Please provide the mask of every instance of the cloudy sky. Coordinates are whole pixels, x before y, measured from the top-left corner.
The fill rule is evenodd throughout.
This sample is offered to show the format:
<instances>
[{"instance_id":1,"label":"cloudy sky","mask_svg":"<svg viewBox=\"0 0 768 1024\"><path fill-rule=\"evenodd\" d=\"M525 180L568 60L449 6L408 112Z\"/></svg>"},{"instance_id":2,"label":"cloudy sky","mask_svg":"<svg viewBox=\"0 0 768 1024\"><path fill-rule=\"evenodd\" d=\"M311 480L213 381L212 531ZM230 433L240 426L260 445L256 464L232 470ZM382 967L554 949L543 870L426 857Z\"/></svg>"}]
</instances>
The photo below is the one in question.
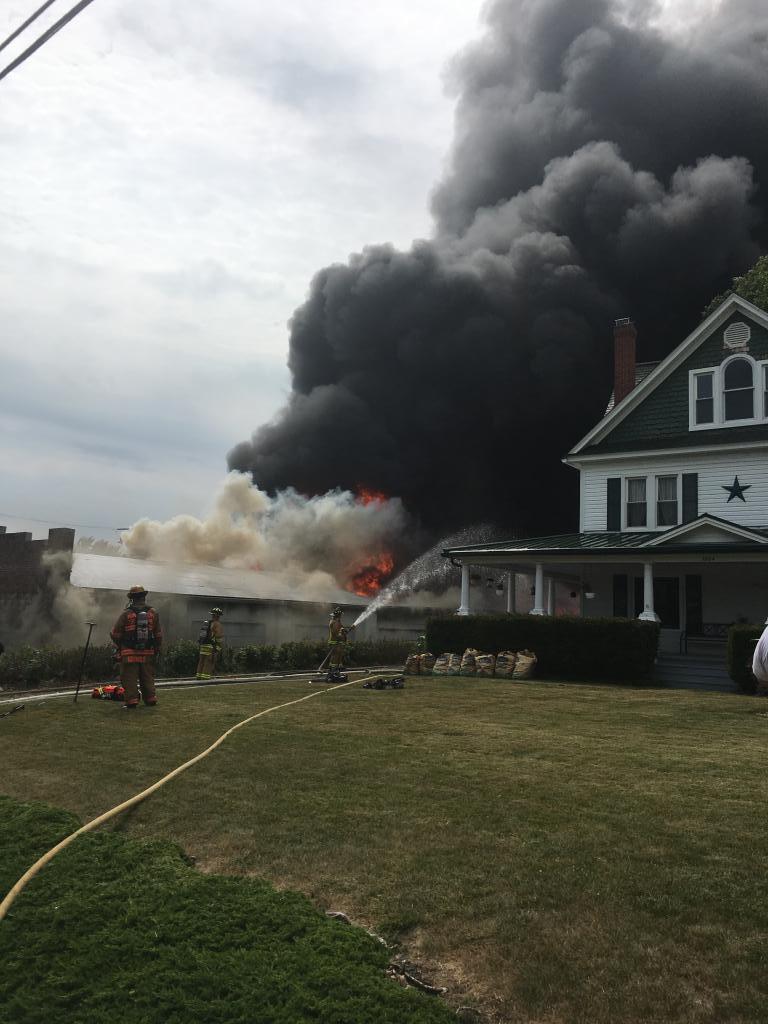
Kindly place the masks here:
<instances>
[{"instance_id":1,"label":"cloudy sky","mask_svg":"<svg viewBox=\"0 0 768 1024\"><path fill-rule=\"evenodd\" d=\"M480 0L336 0L331 4L299 0L283 6L260 0L97 0L0 87L0 524L44 535L43 523L85 524L79 533L105 536L145 515L161 519L180 512L203 513L225 471L225 452L278 410L288 391L286 320L304 297L313 272L370 242L392 241L400 247L431 231L427 199L449 153L454 102L444 70L450 56L479 33ZM61 0L0 57L2 67L72 5ZM12 0L0 9L0 37L5 38L36 4ZM667 3L666 18L693 17L696 5Z\"/></svg>"}]
</instances>

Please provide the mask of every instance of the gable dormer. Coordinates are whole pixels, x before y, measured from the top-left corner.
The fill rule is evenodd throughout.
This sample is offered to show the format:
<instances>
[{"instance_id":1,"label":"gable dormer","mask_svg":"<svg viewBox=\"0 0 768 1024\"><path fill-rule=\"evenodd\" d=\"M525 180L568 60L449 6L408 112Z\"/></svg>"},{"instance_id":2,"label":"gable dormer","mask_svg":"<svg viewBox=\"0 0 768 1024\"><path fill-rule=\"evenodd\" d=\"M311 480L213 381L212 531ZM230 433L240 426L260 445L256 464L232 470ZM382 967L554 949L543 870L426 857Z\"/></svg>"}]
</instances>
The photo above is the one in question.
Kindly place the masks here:
<instances>
[{"instance_id":1,"label":"gable dormer","mask_svg":"<svg viewBox=\"0 0 768 1024\"><path fill-rule=\"evenodd\" d=\"M768 437L768 314L739 296L731 295L683 342L606 414L605 418L570 452L570 457L602 453L670 449L748 442Z\"/></svg>"}]
</instances>

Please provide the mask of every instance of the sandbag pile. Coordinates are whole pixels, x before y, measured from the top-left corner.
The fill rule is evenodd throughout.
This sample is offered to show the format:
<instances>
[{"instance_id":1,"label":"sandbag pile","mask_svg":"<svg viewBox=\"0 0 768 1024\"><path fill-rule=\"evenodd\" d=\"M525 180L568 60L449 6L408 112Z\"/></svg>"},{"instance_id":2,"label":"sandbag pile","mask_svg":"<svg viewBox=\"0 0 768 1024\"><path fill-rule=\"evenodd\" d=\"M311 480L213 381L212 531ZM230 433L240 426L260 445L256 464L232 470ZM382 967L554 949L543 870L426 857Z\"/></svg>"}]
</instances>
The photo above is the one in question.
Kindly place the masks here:
<instances>
[{"instance_id":1,"label":"sandbag pile","mask_svg":"<svg viewBox=\"0 0 768 1024\"><path fill-rule=\"evenodd\" d=\"M497 678L512 678L514 673L517 659L516 652L504 651L498 654L496 659L495 674Z\"/></svg>"},{"instance_id":2,"label":"sandbag pile","mask_svg":"<svg viewBox=\"0 0 768 1024\"><path fill-rule=\"evenodd\" d=\"M405 665L405 674L416 675L461 676L523 680L533 678L538 658L533 651L523 650L519 652L503 651L496 655L481 652L473 648L467 648L462 656L448 651L437 657L429 653L409 655Z\"/></svg>"},{"instance_id":3,"label":"sandbag pile","mask_svg":"<svg viewBox=\"0 0 768 1024\"><path fill-rule=\"evenodd\" d=\"M407 675L415 675L420 674L421 668L421 658L419 654L413 653L407 656L404 668L404 673Z\"/></svg>"},{"instance_id":4,"label":"sandbag pile","mask_svg":"<svg viewBox=\"0 0 768 1024\"><path fill-rule=\"evenodd\" d=\"M430 653L422 653L419 658L419 670L421 675L431 675L436 661L435 656Z\"/></svg>"},{"instance_id":5,"label":"sandbag pile","mask_svg":"<svg viewBox=\"0 0 768 1024\"><path fill-rule=\"evenodd\" d=\"M475 658L476 666L476 674L478 677L489 678L493 677L495 668L496 658L494 655L490 654L477 653Z\"/></svg>"},{"instance_id":6,"label":"sandbag pile","mask_svg":"<svg viewBox=\"0 0 768 1024\"><path fill-rule=\"evenodd\" d=\"M523 650L518 653L515 667L512 678L515 679L528 679L532 677L534 672L537 661L536 655L531 650Z\"/></svg>"},{"instance_id":7,"label":"sandbag pile","mask_svg":"<svg viewBox=\"0 0 768 1024\"><path fill-rule=\"evenodd\" d=\"M476 656L480 653L476 650L470 648L465 651L461 659L461 665L460 674L463 676L475 676L477 667Z\"/></svg>"},{"instance_id":8,"label":"sandbag pile","mask_svg":"<svg viewBox=\"0 0 768 1024\"><path fill-rule=\"evenodd\" d=\"M455 654L450 654L447 669L447 675L452 676L457 676L461 675L462 656Z\"/></svg>"},{"instance_id":9,"label":"sandbag pile","mask_svg":"<svg viewBox=\"0 0 768 1024\"><path fill-rule=\"evenodd\" d=\"M449 653L445 653L437 657L433 667L432 674L436 676L448 676L448 666L450 659L454 656Z\"/></svg>"}]
</instances>

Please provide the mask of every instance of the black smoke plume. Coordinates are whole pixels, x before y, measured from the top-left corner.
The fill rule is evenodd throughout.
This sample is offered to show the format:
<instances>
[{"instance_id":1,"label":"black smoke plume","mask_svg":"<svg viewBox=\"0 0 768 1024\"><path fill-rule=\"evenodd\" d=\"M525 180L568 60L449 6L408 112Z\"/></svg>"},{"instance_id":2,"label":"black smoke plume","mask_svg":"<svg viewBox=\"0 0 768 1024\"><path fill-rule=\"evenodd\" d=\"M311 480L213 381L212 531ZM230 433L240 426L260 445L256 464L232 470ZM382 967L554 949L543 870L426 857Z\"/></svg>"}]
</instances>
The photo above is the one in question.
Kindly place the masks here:
<instances>
[{"instance_id":1,"label":"black smoke plume","mask_svg":"<svg viewBox=\"0 0 768 1024\"><path fill-rule=\"evenodd\" d=\"M559 463L571 445L600 418L611 388L612 318L632 315L639 326L641 359L661 358L694 327L706 302L765 251L768 168L768 9L763 1L731 0L685 37L662 34L649 20L649 3L630 7L606 0L496 0L486 11L487 33L457 60L453 72L460 91L451 169L434 194L435 237L404 252L379 244L317 273L306 302L292 318L289 361L294 389L283 413L229 453L229 467L250 472L259 486L273 492L290 486L308 494L363 485L398 496L429 532L485 519L503 528L542 532L575 526L576 474Z\"/></svg>"}]
</instances>

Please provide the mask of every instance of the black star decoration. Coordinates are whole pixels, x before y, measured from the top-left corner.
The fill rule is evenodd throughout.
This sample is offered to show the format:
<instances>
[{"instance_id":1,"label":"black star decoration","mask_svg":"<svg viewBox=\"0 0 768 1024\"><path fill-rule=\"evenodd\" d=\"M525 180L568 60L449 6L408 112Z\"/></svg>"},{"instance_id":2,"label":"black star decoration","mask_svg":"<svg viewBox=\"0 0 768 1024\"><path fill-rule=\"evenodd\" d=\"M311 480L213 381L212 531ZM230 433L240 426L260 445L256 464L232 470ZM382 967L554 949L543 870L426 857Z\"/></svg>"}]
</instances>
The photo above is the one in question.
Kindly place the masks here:
<instances>
[{"instance_id":1,"label":"black star decoration","mask_svg":"<svg viewBox=\"0 0 768 1024\"><path fill-rule=\"evenodd\" d=\"M747 503L743 493L753 485L742 485L739 483L738 476L735 476L734 481L732 485L721 485L722 489L730 492L727 503L730 503L734 498L738 498Z\"/></svg>"}]
</instances>

